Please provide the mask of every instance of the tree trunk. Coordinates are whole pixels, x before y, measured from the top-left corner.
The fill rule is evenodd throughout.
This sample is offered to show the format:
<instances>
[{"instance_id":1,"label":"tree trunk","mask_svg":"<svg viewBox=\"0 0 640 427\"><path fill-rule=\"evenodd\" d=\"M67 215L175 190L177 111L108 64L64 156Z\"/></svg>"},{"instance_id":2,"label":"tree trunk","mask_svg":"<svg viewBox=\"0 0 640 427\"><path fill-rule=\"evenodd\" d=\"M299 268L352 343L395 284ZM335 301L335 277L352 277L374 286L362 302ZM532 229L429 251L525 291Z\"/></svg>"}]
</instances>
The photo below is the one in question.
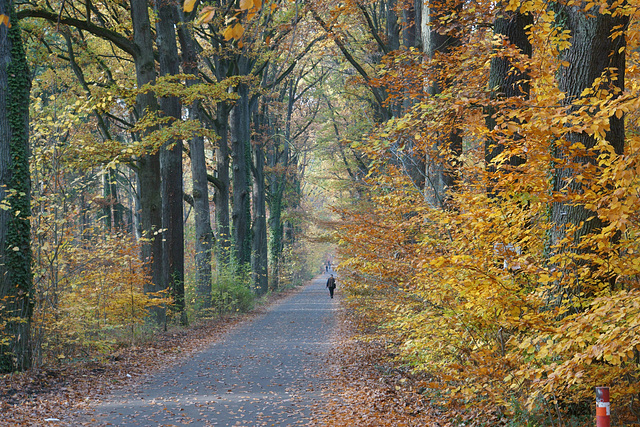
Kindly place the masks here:
<instances>
[{"instance_id":1,"label":"tree trunk","mask_svg":"<svg viewBox=\"0 0 640 427\"><path fill-rule=\"evenodd\" d=\"M145 286L145 292L155 292L167 290L167 284L164 280L163 264L162 218L160 159L159 153L143 155L138 164L141 233L143 238L142 253L143 259L150 266L151 274L151 282ZM135 61L137 86L139 87L155 81L155 68L153 42L148 10L148 4L146 0L131 0L131 13L136 50ZM147 111L154 112L158 110L157 99L152 92L137 95L136 105L137 115L140 119ZM164 309L154 309L153 314L157 323L164 323Z\"/></svg>"},{"instance_id":2,"label":"tree trunk","mask_svg":"<svg viewBox=\"0 0 640 427\"><path fill-rule=\"evenodd\" d=\"M596 79L604 75L605 78L600 87L617 96L624 90L625 54L623 48L626 43L624 34L612 39L613 29L626 29L628 22L628 16L615 17L592 10L585 12L581 6L563 8L563 15L565 26L571 33L571 47L563 51L561 59L570 65L561 68L558 77L560 89L566 94L565 105L570 106L570 112L578 109L577 102L585 89L591 87ZM567 258L560 267L565 274L570 276L575 273L577 268L590 263L584 260L584 254L593 253L594 248L584 245L583 238L587 235L600 232L604 224L594 211L589 210L582 204L574 202L574 194L580 195L589 184L588 180L579 180L573 179L587 169L595 169L585 175L598 177L597 164L596 139L584 132L573 132L566 135L567 144L559 142L556 147L553 181L553 190L559 200L552 204L550 242L551 254L567 254L572 258L571 263ZM609 120L610 129L606 134L606 140L613 148L618 155L624 153L624 118L612 115ZM561 304L565 295L582 292L580 282L576 279L570 289L558 289L552 304ZM579 151L569 148L575 144L581 144L585 147ZM590 265L589 271L594 271L597 266ZM617 78L606 81L615 74Z\"/></svg>"},{"instance_id":3,"label":"tree trunk","mask_svg":"<svg viewBox=\"0 0 640 427\"><path fill-rule=\"evenodd\" d=\"M276 177L270 185L269 222L270 235L271 237L269 241L270 249L271 265L272 289L278 289L279 285L280 271L283 248L283 235L282 212L282 205L284 185L284 177Z\"/></svg>"},{"instance_id":4,"label":"tree trunk","mask_svg":"<svg viewBox=\"0 0 640 427\"><path fill-rule=\"evenodd\" d=\"M511 58L501 57L494 57L491 61L489 80L489 87L492 92L492 99L513 99L515 104L519 98L528 99L530 87L528 74L521 72L513 67ZM533 18L531 14L524 15L520 13L503 11L494 23L494 34L504 37L512 45L518 48L521 53L530 57L532 53L532 47L528 39L525 28L533 23ZM502 144L492 139L488 139L485 143L485 159L487 171L491 174L497 171L497 165L493 164L493 160L507 148ZM498 111L494 108L488 108L486 112L486 124L489 131L493 130L497 123L495 114L507 113L504 111ZM514 167L524 163L524 158L520 156L513 156L509 158L508 165ZM488 193L493 194L493 185L489 184ZM517 134L512 137L517 139ZM494 178L489 178L495 182ZM505 105L504 109L509 107Z\"/></svg>"},{"instance_id":5,"label":"tree trunk","mask_svg":"<svg viewBox=\"0 0 640 427\"><path fill-rule=\"evenodd\" d=\"M270 238L268 242L272 268L271 272L272 288L278 290L283 248L283 231L282 216L284 192L287 172L289 165L289 142L286 137L282 139L283 148L282 152L278 152L278 146L275 142L279 138L275 138L274 145L267 158L269 166L272 170L269 185L269 196L267 200L269 208L269 217L268 221Z\"/></svg>"},{"instance_id":6,"label":"tree trunk","mask_svg":"<svg viewBox=\"0 0 640 427\"><path fill-rule=\"evenodd\" d=\"M387 48L389 52L397 50L400 48L400 28L398 20L398 15L396 10L397 4L397 0L386 0L386 13L387 17L386 22L386 28Z\"/></svg>"},{"instance_id":7,"label":"tree trunk","mask_svg":"<svg viewBox=\"0 0 640 427\"><path fill-rule=\"evenodd\" d=\"M281 90L278 102L282 103L287 102L287 110L283 125L278 123L278 116L272 116L265 112L268 123L265 127L270 131L270 138L273 142L272 147L267 153L267 161L271 171L268 185L269 189L267 201L269 208L269 217L268 221L270 238L268 242L271 265L272 289L278 289L283 261L284 239L284 225L282 219L282 215L285 203L284 199L291 162L291 126L294 106L299 78L292 78ZM333 116L333 108L328 98L327 104ZM340 139L340 135L336 133L336 138Z\"/></svg>"},{"instance_id":8,"label":"tree trunk","mask_svg":"<svg viewBox=\"0 0 640 427\"><path fill-rule=\"evenodd\" d=\"M416 6L421 7L418 3L414 1L407 4L406 8L403 12L403 43L405 48L416 47L417 39L416 37L417 33L417 27L418 23L416 20Z\"/></svg>"},{"instance_id":9,"label":"tree trunk","mask_svg":"<svg viewBox=\"0 0 640 427\"><path fill-rule=\"evenodd\" d=\"M265 193L266 194L264 167L265 160L263 144L262 143L266 138L262 137L261 141L253 144L253 218L253 235L252 244L253 254L252 265L253 281L256 292L260 295L265 294L268 290L268 249ZM260 117L264 117L263 113L256 115L255 125L256 131L260 136L265 130L265 126Z\"/></svg>"},{"instance_id":10,"label":"tree trunk","mask_svg":"<svg viewBox=\"0 0 640 427\"><path fill-rule=\"evenodd\" d=\"M21 30L16 17L13 2L9 0L1 0L0 5L0 14L8 16L11 27L0 23L0 201L3 205L0 214L0 373L4 373L28 369L31 365L30 330L33 307L32 294L30 205L31 183L29 166L28 121L30 84L30 75L21 39Z\"/></svg>"},{"instance_id":11,"label":"tree trunk","mask_svg":"<svg viewBox=\"0 0 640 427\"><path fill-rule=\"evenodd\" d=\"M183 325L187 323L185 307L184 274L184 237L183 214L183 183L182 152L183 144L182 140L168 140L161 150L161 152L163 239L164 243L163 253L165 260L165 280L171 290L176 310L180 313L180 320ZM176 4L169 0L156 1L157 20L156 25L156 38L160 67L160 74L164 76L177 75L180 71L175 28L177 21L177 15ZM176 96L160 98L160 108L165 116L169 116L178 121L182 119L182 108L180 100Z\"/></svg>"},{"instance_id":12,"label":"tree trunk","mask_svg":"<svg viewBox=\"0 0 640 427\"><path fill-rule=\"evenodd\" d=\"M211 225L210 209L204 140L200 135L191 139L189 144L191 156L191 165L195 222L195 253L196 275L196 286L197 298L202 308L211 308L211 266L214 238ZM200 120L200 107L192 106L189 111L190 120Z\"/></svg>"},{"instance_id":13,"label":"tree trunk","mask_svg":"<svg viewBox=\"0 0 640 427\"><path fill-rule=\"evenodd\" d=\"M438 143L433 148L433 158L426 161L426 184L425 191L427 199L432 206L443 208L447 206L448 195L456 186L456 160L462 153L462 138L454 122L456 118L452 117L450 123L443 127L443 134ZM438 18L448 11L441 6L434 8L430 3L425 3L423 7L423 47L431 61L436 53L448 54L455 47L460 45L460 39L450 34L442 34L438 26ZM433 80L429 89L430 94L434 96L442 92L443 88L447 85L446 81Z\"/></svg>"},{"instance_id":14,"label":"tree trunk","mask_svg":"<svg viewBox=\"0 0 640 427\"><path fill-rule=\"evenodd\" d=\"M215 199L215 206L217 237L217 259L218 269L227 267L230 262L232 244L230 226L230 180L229 169L230 165L229 152L229 120L230 110L226 102L218 104L216 121L217 133L220 138L216 150L216 171L219 184L219 188L216 188Z\"/></svg>"},{"instance_id":15,"label":"tree trunk","mask_svg":"<svg viewBox=\"0 0 640 427\"><path fill-rule=\"evenodd\" d=\"M205 150L205 141L203 136L195 136L190 139L189 146L191 161L191 166L195 223L195 243L196 291L199 308L211 308L211 265L213 245L213 236L211 224L208 183ZM197 54L195 50L195 43L183 16L181 20L183 24L178 27L178 34L182 50L182 66L185 73L197 76L198 72L197 65ZM197 100L189 107L189 119L199 121L204 120L201 103ZM199 82L194 79L186 83L190 86Z\"/></svg>"},{"instance_id":16,"label":"tree trunk","mask_svg":"<svg viewBox=\"0 0 640 427\"><path fill-rule=\"evenodd\" d=\"M250 225L251 216L250 164L251 160L250 131L249 86L245 83L239 83L238 88L239 99L232 111L232 148L233 170L233 211L232 215L234 244L234 255L239 271L250 265L251 257L251 244Z\"/></svg>"}]
</instances>

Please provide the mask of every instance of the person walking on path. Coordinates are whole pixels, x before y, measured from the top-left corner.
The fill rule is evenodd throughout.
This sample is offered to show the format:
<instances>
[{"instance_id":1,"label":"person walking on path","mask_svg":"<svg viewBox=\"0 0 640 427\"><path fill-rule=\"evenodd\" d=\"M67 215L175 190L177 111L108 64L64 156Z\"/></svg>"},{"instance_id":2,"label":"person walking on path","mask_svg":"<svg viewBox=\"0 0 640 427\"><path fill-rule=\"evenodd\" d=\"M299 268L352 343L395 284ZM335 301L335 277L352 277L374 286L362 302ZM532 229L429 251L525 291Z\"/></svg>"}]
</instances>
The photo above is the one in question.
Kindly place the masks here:
<instances>
[{"instance_id":1,"label":"person walking on path","mask_svg":"<svg viewBox=\"0 0 640 427\"><path fill-rule=\"evenodd\" d=\"M329 289L330 297L331 298L333 298L334 295L334 291L336 287L336 282L334 276L333 278L333 274L331 274L327 281L326 287Z\"/></svg>"}]
</instances>

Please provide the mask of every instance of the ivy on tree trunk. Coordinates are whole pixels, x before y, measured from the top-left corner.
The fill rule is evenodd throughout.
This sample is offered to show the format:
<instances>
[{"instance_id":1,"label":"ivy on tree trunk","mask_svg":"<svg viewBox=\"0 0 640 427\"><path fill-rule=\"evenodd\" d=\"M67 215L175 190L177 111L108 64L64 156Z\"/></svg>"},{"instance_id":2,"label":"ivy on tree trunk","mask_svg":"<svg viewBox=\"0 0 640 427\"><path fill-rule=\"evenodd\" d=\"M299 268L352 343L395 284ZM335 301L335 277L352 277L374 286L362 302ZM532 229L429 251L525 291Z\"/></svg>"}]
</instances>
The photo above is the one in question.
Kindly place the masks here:
<instances>
[{"instance_id":1,"label":"ivy on tree trunk","mask_svg":"<svg viewBox=\"0 0 640 427\"><path fill-rule=\"evenodd\" d=\"M31 363L30 344L30 324L33 309L30 232L30 202L31 184L29 168L28 123L30 84L30 75L21 39L21 32L15 13L13 2L5 0L0 3L0 14L9 16L10 27L4 24L0 26L0 208L0 373L28 369Z\"/></svg>"}]
</instances>

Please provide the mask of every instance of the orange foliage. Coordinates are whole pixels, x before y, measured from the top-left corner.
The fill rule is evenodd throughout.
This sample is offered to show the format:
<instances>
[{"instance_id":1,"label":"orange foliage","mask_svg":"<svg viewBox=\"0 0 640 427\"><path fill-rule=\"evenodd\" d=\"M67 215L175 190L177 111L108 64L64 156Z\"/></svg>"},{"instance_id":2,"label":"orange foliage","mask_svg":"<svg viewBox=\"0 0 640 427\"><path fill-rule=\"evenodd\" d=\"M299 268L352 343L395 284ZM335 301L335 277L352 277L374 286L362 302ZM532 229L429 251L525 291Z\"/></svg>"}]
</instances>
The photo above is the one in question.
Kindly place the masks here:
<instances>
[{"instance_id":1,"label":"orange foliage","mask_svg":"<svg viewBox=\"0 0 640 427\"><path fill-rule=\"evenodd\" d=\"M377 322L390 330L405 362L437 379L439 389L432 399L452 409L467 407L511 417L519 409L551 411L560 419L569 414L589 414L594 386L610 386L618 422L633 420L640 409L637 397L640 392L640 261L638 244L640 193L640 140L637 132L640 89L637 84L637 22L622 31L628 42L625 92L617 94L603 75L570 106L562 105L564 96L555 79L563 64L558 54L569 46L568 34L555 25L554 12L541 2L510 2L512 10L529 11L536 17L528 31L534 54L530 60L512 49L498 53L509 56L518 68L527 69L531 80L531 98L491 99L487 81L490 59L496 55L492 33L481 28L464 28L464 44L452 53L418 63L418 54L409 52L388 57L379 85L396 86L397 95L412 93L414 105L403 115L379 126L365 141L351 145L373 161L366 181L369 199L343 212L337 236L341 249L341 280L349 290L352 303L362 311L375 310ZM430 182L420 185L408 174L403 160L411 157L431 162L446 160L457 179L457 188L448 190L446 210L430 204ZM564 240L550 246L551 206L558 202L587 208L605 224L577 240L572 237L583 224L567 225ZM610 117L626 117L625 154L616 154L606 140ZM560 161L582 185L583 191L553 190L552 176ZM437 142L457 127L464 137L464 153L457 158ZM487 140L504 143L508 148L493 161L497 171L486 171L484 145ZM437 96L429 96L422 88L438 71L446 74L447 87ZM567 135L584 132L597 140L594 148L567 143ZM482 20L471 6L463 11L462 23ZM496 111L497 128L486 129L485 112ZM525 157L526 163L516 167L507 165L509 157ZM556 158L558 147L568 156ZM592 158L591 163L569 159ZM498 197L488 194L490 185ZM398 87L413 82L420 86Z\"/></svg>"}]
</instances>

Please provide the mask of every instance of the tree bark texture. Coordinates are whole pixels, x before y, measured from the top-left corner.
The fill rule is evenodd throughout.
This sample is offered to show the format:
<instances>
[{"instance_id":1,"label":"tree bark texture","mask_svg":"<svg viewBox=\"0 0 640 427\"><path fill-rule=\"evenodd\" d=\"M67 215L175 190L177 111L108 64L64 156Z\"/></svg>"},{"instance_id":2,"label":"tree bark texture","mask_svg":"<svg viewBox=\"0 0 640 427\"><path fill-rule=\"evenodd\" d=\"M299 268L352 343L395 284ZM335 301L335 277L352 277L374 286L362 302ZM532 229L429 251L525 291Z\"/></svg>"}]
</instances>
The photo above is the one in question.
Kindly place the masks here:
<instances>
[{"instance_id":1,"label":"tree bark texture","mask_svg":"<svg viewBox=\"0 0 640 427\"><path fill-rule=\"evenodd\" d=\"M195 223L195 260L196 292L199 308L211 308L211 283L212 269L211 265L213 245L213 234L211 224L207 171L205 151L205 141L203 136L195 135L189 142L189 152L190 150ZM178 35L182 52L182 66L185 73L197 76L198 72L197 64L198 60L193 37L182 16L180 20L183 24L178 26ZM196 101L189 108L189 120L204 121L204 116L200 102ZM186 85L192 85L199 82L195 78L188 81Z\"/></svg>"},{"instance_id":2,"label":"tree bark texture","mask_svg":"<svg viewBox=\"0 0 640 427\"><path fill-rule=\"evenodd\" d=\"M0 13L9 17L10 27L0 24L0 203L2 207L0 211L0 344L0 373L29 369L31 365L30 330L33 308L32 293L30 205L31 185L29 166L28 120L30 85L30 75L21 39L21 32L12 0L1 0Z\"/></svg>"},{"instance_id":3,"label":"tree bark texture","mask_svg":"<svg viewBox=\"0 0 640 427\"><path fill-rule=\"evenodd\" d=\"M397 0L386 0L386 12L387 16L386 23L386 29L387 43L388 51L392 51L400 49L400 26L398 20L398 15L396 10L397 4Z\"/></svg>"},{"instance_id":4,"label":"tree bark texture","mask_svg":"<svg viewBox=\"0 0 640 427\"><path fill-rule=\"evenodd\" d=\"M492 92L492 99L514 99L514 103L519 98L528 99L530 90L529 75L514 68L512 59L502 56L492 57L489 79L489 87ZM521 53L530 57L532 53L532 47L528 39L525 28L533 23L533 18L531 14L524 15L520 13L504 11L494 22L494 34L503 37L513 46L519 49ZM491 173L497 171L497 166L491 162L508 147L492 139L488 139L485 143L485 159L487 171ZM497 123L495 115L505 111L498 111L494 108L488 108L486 112L486 125L490 131L494 129ZM511 156L508 162L509 166L515 167L524 163L524 158L520 156ZM490 185L489 193L493 192L492 185Z\"/></svg>"},{"instance_id":5,"label":"tree bark texture","mask_svg":"<svg viewBox=\"0 0 640 427\"><path fill-rule=\"evenodd\" d=\"M180 313L181 324L186 324L184 277L184 237L183 214L183 181L182 152L183 144L182 140L171 140L166 142L161 151L162 196L163 238L164 273L166 282L171 290L176 310ZM165 76L177 75L180 71L175 27L177 23L177 3L173 0L158 0L155 5L157 14L156 29L156 41L160 66L160 75ZM163 115L171 117L178 121L182 120L182 104L177 96L160 98L159 102Z\"/></svg>"},{"instance_id":6,"label":"tree bark texture","mask_svg":"<svg viewBox=\"0 0 640 427\"><path fill-rule=\"evenodd\" d=\"M220 138L215 151L216 161L216 169L219 186L216 190L214 197L215 203L216 234L217 250L216 252L217 258L218 269L228 266L230 262L232 247L231 225L230 214L230 175L229 170L230 166L229 143L229 123L230 109L227 103L219 103L217 110L216 123L217 133Z\"/></svg>"},{"instance_id":7,"label":"tree bark texture","mask_svg":"<svg viewBox=\"0 0 640 427\"><path fill-rule=\"evenodd\" d=\"M287 88L283 88L279 102L283 102L287 96L287 112L284 125L284 135L282 135L281 126L276 115L272 121L268 111L265 115L269 120L268 128L271 133L271 138L274 142L267 154L267 161L271 171L268 186L269 190L267 201L269 208L269 218L268 222L270 235L269 244L270 248L272 288L278 290L284 247L284 238L282 218L282 213L284 206L284 196L290 157L291 118L292 118L296 84L292 78ZM332 105L328 103L330 110Z\"/></svg>"},{"instance_id":8,"label":"tree bark texture","mask_svg":"<svg viewBox=\"0 0 640 427\"><path fill-rule=\"evenodd\" d=\"M264 168L265 161L264 148L262 143L254 143L252 148L253 154L253 224L252 229L253 233L252 244L253 255L252 262L252 269L254 288L259 295L265 294L268 290L268 243L267 238L266 203L265 196L266 192ZM264 131L265 127L263 122L264 114L256 114L255 126L256 131L259 135ZM267 138L262 138L263 141Z\"/></svg>"},{"instance_id":9,"label":"tree bark texture","mask_svg":"<svg viewBox=\"0 0 640 427\"><path fill-rule=\"evenodd\" d=\"M250 232L251 220L251 198L250 175L251 162L250 129L249 88L246 83L239 83L238 88L239 99L232 111L232 141L233 177L233 210L232 214L234 245L234 255L238 268L243 268L251 263L251 236Z\"/></svg>"},{"instance_id":10,"label":"tree bark texture","mask_svg":"<svg viewBox=\"0 0 640 427\"><path fill-rule=\"evenodd\" d=\"M571 33L571 47L562 52L562 60L568 62L569 66L561 67L558 78L559 87L566 94L565 105L569 106L569 114L580 107L573 104L579 100L584 89L591 87L596 79L604 75L606 80L616 74L617 78L601 83L611 93L620 93L624 88L625 52L620 50L626 44L624 36L612 38L613 28L624 29L628 24L628 17L615 17L610 14L602 14L593 10L586 12L580 7L564 7L561 17L565 26ZM594 149L596 145L596 139L584 132L573 132L566 135L567 144L560 142L556 144L555 162L553 173L553 191L561 197L552 204L551 219L553 226L550 235L551 252L584 254L592 252L593 248L585 247L581 242L586 235L599 232L603 226L602 220L593 212L567 198L567 194L581 194L588 183L573 179L584 170L591 170L590 176L597 176L597 154ZM610 129L606 134L606 140L614 149L617 154L622 154L624 150L624 117L618 118L614 115L609 119ZM585 148L579 152L567 148L576 143L582 144ZM577 265L567 265L562 267L571 270ZM575 227L573 234L568 235L568 229ZM574 264L581 265L584 261L576 260Z\"/></svg>"},{"instance_id":11,"label":"tree bark texture","mask_svg":"<svg viewBox=\"0 0 640 427\"><path fill-rule=\"evenodd\" d=\"M159 153L142 155L138 163L138 171L140 199L140 218L143 242L142 249L143 260L149 263L151 274L151 282L145 288L145 292L165 291L168 285L164 280L163 267L162 212L160 157ZM137 86L141 88L144 84L155 82L156 76L155 72L154 47L148 10L148 4L146 0L131 0L131 13L135 46L135 62ZM147 112L154 112L158 110L157 99L152 92L137 95L136 110L139 119ZM158 323L164 323L164 310L154 308L153 313Z\"/></svg>"}]
</instances>

